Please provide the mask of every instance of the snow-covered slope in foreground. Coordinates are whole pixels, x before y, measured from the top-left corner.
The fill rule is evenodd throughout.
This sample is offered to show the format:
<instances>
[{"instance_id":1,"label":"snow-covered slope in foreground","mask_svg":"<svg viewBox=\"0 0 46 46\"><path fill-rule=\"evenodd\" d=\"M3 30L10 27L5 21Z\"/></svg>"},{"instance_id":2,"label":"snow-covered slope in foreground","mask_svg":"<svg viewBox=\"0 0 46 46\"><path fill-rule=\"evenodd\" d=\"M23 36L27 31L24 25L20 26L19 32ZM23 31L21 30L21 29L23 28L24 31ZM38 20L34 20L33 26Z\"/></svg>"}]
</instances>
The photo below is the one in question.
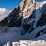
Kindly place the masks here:
<instances>
[{"instance_id":1,"label":"snow-covered slope in foreground","mask_svg":"<svg viewBox=\"0 0 46 46\"><path fill-rule=\"evenodd\" d=\"M0 31L0 46L1 44L4 44L10 41L10 42L15 42L20 40L26 40L27 39L28 42L31 42L31 44L29 44L34 46L34 45L38 45L38 42L39 42L39 45L44 45L44 44L46 45L45 43L46 43L46 34L44 34L36 38L34 38L33 34L34 35L33 32L31 34L29 34L28 33L25 35L24 36L21 36L21 33L20 33L23 29L22 27L7 27L6 25L5 27L0 27L1 28L3 29ZM38 40L45 40L45 43L43 41L40 42ZM43 44L40 44L40 43L43 43ZM36 33L38 32L36 31ZM22 41L23 44L23 41ZM21 45L21 43L20 44ZM45 27L45 26L44 26ZM43 28L43 27L42 27ZM40 29L41 30L41 29ZM35 33L35 32L34 32ZM35 34L36 35L36 34ZM32 38L33 38L33 39ZM21 41L20 41L21 42ZM25 43L25 42L24 42ZM36 44L37 43L37 44Z\"/></svg>"},{"instance_id":2,"label":"snow-covered slope in foreground","mask_svg":"<svg viewBox=\"0 0 46 46\"><path fill-rule=\"evenodd\" d=\"M18 42L6 42L8 43L3 45L5 46L46 46L46 41L42 40L35 41L29 40L21 40Z\"/></svg>"},{"instance_id":3,"label":"snow-covered slope in foreground","mask_svg":"<svg viewBox=\"0 0 46 46\"><path fill-rule=\"evenodd\" d=\"M29 41L31 40L27 41L29 40L25 41L27 40L23 41L24 40L20 41L20 46L46 46L46 41L42 40L34 41Z\"/></svg>"},{"instance_id":4,"label":"snow-covered slope in foreground","mask_svg":"<svg viewBox=\"0 0 46 46\"><path fill-rule=\"evenodd\" d=\"M9 41L18 41L21 36L20 32L24 29L23 28L17 27L9 27L5 26L4 28L3 26L1 30L0 28L0 44L3 43L5 43Z\"/></svg>"}]
</instances>

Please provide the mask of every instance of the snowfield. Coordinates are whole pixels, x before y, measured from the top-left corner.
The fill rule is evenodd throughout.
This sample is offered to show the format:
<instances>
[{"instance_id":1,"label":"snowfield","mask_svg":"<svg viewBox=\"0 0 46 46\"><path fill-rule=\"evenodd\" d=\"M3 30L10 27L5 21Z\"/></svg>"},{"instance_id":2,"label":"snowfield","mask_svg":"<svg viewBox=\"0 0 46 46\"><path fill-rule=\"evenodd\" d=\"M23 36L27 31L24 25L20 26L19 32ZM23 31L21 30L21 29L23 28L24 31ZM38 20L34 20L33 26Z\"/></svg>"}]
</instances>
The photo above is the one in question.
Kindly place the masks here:
<instances>
[{"instance_id":1,"label":"snowfield","mask_svg":"<svg viewBox=\"0 0 46 46\"><path fill-rule=\"evenodd\" d=\"M46 41L42 40L35 41L27 40L21 40L18 42L12 42L12 46L46 46ZM3 46L11 46L11 43L9 41L8 43Z\"/></svg>"},{"instance_id":2,"label":"snowfield","mask_svg":"<svg viewBox=\"0 0 46 46\"><path fill-rule=\"evenodd\" d=\"M1 32L0 32L0 44L7 43L6 45L8 44L9 45L9 41L14 43L13 44L16 44L16 42L15 41L19 41L20 46L46 46L46 34L44 34L36 38L34 38L34 33L35 33L36 36L36 33L37 33L37 29L36 32L33 33L33 32L31 34L28 34L28 33L25 35L24 36L21 36L21 33L20 32L24 29L22 27L7 27L6 25L5 27L0 27L0 28L2 28ZM40 30L46 27L45 26L44 27L40 27ZM6 31L6 30L8 30ZM26 40L26 39L28 39ZM32 35L31 34L32 34ZM20 41L19 40L20 40ZM8 43L7 42L8 42ZM4 45L5 45L5 44Z\"/></svg>"},{"instance_id":3,"label":"snowfield","mask_svg":"<svg viewBox=\"0 0 46 46\"><path fill-rule=\"evenodd\" d=\"M18 41L19 39L20 36L21 38L21 33L20 33L23 29L24 28L14 27L8 27L6 26L1 29L3 30L0 30L1 31L0 34L0 43L4 43L10 41Z\"/></svg>"}]
</instances>

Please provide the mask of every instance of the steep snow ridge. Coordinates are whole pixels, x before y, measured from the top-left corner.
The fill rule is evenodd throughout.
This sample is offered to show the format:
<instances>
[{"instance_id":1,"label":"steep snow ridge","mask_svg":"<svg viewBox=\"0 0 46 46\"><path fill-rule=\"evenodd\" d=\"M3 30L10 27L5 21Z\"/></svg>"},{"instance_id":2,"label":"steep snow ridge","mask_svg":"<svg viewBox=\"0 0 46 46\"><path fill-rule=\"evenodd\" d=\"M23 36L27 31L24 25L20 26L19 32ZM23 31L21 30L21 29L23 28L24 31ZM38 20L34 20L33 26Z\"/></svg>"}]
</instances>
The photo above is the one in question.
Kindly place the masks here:
<instances>
[{"instance_id":1,"label":"steep snow ridge","mask_svg":"<svg viewBox=\"0 0 46 46\"><path fill-rule=\"evenodd\" d=\"M46 3L46 1L42 1L44 2L36 2L36 9L40 9L38 8L41 7Z\"/></svg>"},{"instance_id":2,"label":"steep snow ridge","mask_svg":"<svg viewBox=\"0 0 46 46\"><path fill-rule=\"evenodd\" d=\"M42 40L35 41L27 40L21 40L18 42L6 42L8 43L3 46L16 46L16 45L19 46L46 46L46 41ZM12 44L13 45L11 45L11 44Z\"/></svg>"},{"instance_id":3,"label":"steep snow ridge","mask_svg":"<svg viewBox=\"0 0 46 46\"><path fill-rule=\"evenodd\" d=\"M28 40L33 39L34 39L37 33L41 30L45 29L46 27L46 25L42 26L44 27L39 27L35 29L35 30L30 33L27 32L26 34L21 37L21 39L30 39Z\"/></svg>"},{"instance_id":4,"label":"steep snow ridge","mask_svg":"<svg viewBox=\"0 0 46 46\"><path fill-rule=\"evenodd\" d=\"M21 37L23 39L24 38L24 39L34 39L36 35L40 31L46 28L46 25L45 25L41 27L39 26L39 27L36 27L36 24L41 17L42 14L41 14L43 10L43 5L46 4L46 1L44 1L39 3L38 4L36 3L37 6L36 7L35 15L34 16L35 16L35 19L32 18L32 19L31 18L29 22L27 22L29 24L32 23L33 21L35 21L34 25L32 26L35 28L31 33L28 33L31 28L31 26L27 33ZM42 11L41 10L42 10ZM41 11L41 12L40 11Z\"/></svg>"},{"instance_id":5,"label":"steep snow ridge","mask_svg":"<svg viewBox=\"0 0 46 46\"><path fill-rule=\"evenodd\" d=\"M44 3L45 5L46 1L43 1L43 5Z\"/></svg>"},{"instance_id":6,"label":"steep snow ridge","mask_svg":"<svg viewBox=\"0 0 46 46\"><path fill-rule=\"evenodd\" d=\"M39 20L41 16L41 12L39 12L43 9L41 7L41 10L37 9L39 10L36 10L35 15L36 16L35 20L34 27L36 27L36 24L38 20Z\"/></svg>"},{"instance_id":7,"label":"steep snow ridge","mask_svg":"<svg viewBox=\"0 0 46 46\"><path fill-rule=\"evenodd\" d=\"M37 17L35 19L34 27L36 27L36 24L38 20L39 20L42 14L41 14L43 10L43 6L46 3L46 1L41 2L38 5L39 5L39 8L38 7L36 7L36 12L35 12L35 16ZM41 8L39 9L39 8ZM37 5L37 4L36 5ZM38 10L37 10L38 9ZM42 11L41 11L42 10ZM41 12L40 11L41 11Z\"/></svg>"},{"instance_id":8,"label":"steep snow ridge","mask_svg":"<svg viewBox=\"0 0 46 46\"><path fill-rule=\"evenodd\" d=\"M36 8L35 16L36 16L35 20L34 27L36 27L36 24L39 19L40 19L41 15L42 12L39 11L43 10L43 6L46 2L46 1L45 1L38 3L38 6L37 3L35 4L37 5Z\"/></svg>"}]
</instances>

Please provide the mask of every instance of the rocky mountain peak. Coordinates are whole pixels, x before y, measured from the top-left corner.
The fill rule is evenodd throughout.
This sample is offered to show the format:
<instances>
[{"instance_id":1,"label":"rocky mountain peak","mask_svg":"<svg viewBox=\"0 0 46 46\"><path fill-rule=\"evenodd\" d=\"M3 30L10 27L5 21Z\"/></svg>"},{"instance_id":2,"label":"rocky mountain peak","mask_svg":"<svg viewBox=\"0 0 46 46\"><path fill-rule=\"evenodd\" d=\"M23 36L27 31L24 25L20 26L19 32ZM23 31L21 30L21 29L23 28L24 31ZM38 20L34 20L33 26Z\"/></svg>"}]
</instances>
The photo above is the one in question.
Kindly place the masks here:
<instances>
[{"instance_id":1,"label":"rocky mountain peak","mask_svg":"<svg viewBox=\"0 0 46 46\"><path fill-rule=\"evenodd\" d=\"M22 23L26 23L29 22L32 19L32 20L35 19L35 15L37 15L42 12L43 6L46 3L46 1L43 2L36 2L36 0L23 0L6 18L4 18L4 20L3 20L0 23L1 26L10 26L11 28L12 26L16 26L19 27L20 26L23 25ZM38 14L35 13L38 13ZM38 10L38 9L40 9ZM39 15L40 16L40 15Z\"/></svg>"},{"instance_id":2,"label":"rocky mountain peak","mask_svg":"<svg viewBox=\"0 0 46 46\"><path fill-rule=\"evenodd\" d=\"M23 11L26 6L27 8L35 2L35 0L23 0L20 4L21 11L22 9Z\"/></svg>"}]
</instances>

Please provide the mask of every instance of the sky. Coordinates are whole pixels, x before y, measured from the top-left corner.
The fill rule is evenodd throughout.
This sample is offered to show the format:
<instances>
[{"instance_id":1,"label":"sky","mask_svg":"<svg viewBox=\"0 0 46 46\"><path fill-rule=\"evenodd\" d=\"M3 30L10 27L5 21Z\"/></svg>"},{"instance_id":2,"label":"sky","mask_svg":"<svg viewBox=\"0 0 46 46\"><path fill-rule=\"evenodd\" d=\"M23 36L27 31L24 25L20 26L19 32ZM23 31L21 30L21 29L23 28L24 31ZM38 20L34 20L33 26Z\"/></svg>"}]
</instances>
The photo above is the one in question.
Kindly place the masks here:
<instances>
[{"instance_id":1,"label":"sky","mask_svg":"<svg viewBox=\"0 0 46 46\"><path fill-rule=\"evenodd\" d=\"M22 0L0 0L0 8L6 8L10 10L14 9Z\"/></svg>"},{"instance_id":2,"label":"sky","mask_svg":"<svg viewBox=\"0 0 46 46\"><path fill-rule=\"evenodd\" d=\"M0 8L5 8L11 10L12 10L23 0L0 0ZM41 0L36 0L39 1L43 1Z\"/></svg>"}]
</instances>

